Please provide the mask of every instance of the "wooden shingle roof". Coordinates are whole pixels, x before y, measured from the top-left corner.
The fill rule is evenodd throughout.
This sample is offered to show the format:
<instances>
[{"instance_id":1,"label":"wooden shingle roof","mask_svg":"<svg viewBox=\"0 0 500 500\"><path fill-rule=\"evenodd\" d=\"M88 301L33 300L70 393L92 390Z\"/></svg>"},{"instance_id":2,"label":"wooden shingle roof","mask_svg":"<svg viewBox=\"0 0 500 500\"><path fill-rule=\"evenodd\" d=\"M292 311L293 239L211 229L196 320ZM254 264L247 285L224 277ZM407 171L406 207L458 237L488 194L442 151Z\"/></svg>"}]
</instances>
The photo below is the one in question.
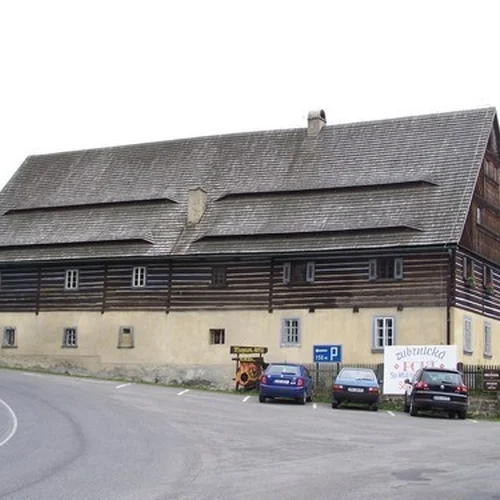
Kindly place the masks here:
<instances>
[{"instance_id":1,"label":"wooden shingle roof","mask_svg":"<svg viewBox=\"0 0 500 500\"><path fill-rule=\"evenodd\" d=\"M465 222L476 180L495 119L495 108L474 110L324 127L316 138L308 136L306 128L205 137L28 157L0 194L0 261L130 257L152 257L222 253L270 253L436 245L458 242ZM207 208L200 222L194 226L186 225L188 189L201 186L208 195Z\"/></svg>"}]
</instances>

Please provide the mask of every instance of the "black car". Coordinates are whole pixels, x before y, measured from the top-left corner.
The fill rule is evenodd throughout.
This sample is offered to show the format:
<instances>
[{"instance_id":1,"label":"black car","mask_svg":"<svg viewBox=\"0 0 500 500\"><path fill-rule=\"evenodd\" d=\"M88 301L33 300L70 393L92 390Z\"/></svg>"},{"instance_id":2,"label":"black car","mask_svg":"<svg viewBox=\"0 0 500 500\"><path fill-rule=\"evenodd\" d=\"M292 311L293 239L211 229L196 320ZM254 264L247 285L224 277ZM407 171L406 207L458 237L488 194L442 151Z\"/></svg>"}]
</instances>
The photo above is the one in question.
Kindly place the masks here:
<instances>
[{"instance_id":1,"label":"black car","mask_svg":"<svg viewBox=\"0 0 500 500\"><path fill-rule=\"evenodd\" d=\"M370 409L374 411L378 410L380 391L379 383L376 375L374 371L370 369L358 368L347 368L342 369L336 378L333 385L332 404L332 408L336 408L342 403L346 404L349 402L360 403L369 405Z\"/></svg>"},{"instance_id":2,"label":"black car","mask_svg":"<svg viewBox=\"0 0 500 500\"><path fill-rule=\"evenodd\" d=\"M409 412L411 416L416 416L420 410L434 410L447 412L450 418L454 418L456 414L461 419L465 419L467 415L468 401L468 390L464 383L460 372L452 369L428 368L422 368L416 372L412 380L405 380L406 386L404 405L404 411Z\"/></svg>"}]
</instances>

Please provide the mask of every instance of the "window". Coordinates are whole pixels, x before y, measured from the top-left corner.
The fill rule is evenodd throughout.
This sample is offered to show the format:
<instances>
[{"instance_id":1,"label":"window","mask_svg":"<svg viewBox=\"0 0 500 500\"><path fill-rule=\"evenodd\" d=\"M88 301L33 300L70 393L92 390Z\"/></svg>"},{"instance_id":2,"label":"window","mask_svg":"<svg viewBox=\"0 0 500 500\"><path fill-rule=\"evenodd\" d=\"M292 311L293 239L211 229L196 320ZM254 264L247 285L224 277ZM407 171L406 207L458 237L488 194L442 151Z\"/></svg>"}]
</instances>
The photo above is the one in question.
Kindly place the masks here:
<instances>
[{"instance_id":1,"label":"window","mask_svg":"<svg viewBox=\"0 0 500 500\"><path fill-rule=\"evenodd\" d=\"M76 348L77 346L77 329L74 327L70 328L65 328L64 330L62 347L72 347Z\"/></svg>"},{"instance_id":2,"label":"window","mask_svg":"<svg viewBox=\"0 0 500 500\"><path fill-rule=\"evenodd\" d=\"M464 256L462 260L463 270L463 276L464 280L473 279L473 262L471 258Z\"/></svg>"},{"instance_id":3,"label":"window","mask_svg":"<svg viewBox=\"0 0 500 500\"><path fill-rule=\"evenodd\" d=\"M5 327L4 330L3 336L2 347L10 348L15 347L17 347L16 340L16 329L12 327Z\"/></svg>"},{"instance_id":4,"label":"window","mask_svg":"<svg viewBox=\"0 0 500 500\"><path fill-rule=\"evenodd\" d=\"M315 263L314 261L310 261L306 263L306 280L309 284L310 283L314 282L315 278Z\"/></svg>"},{"instance_id":5,"label":"window","mask_svg":"<svg viewBox=\"0 0 500 500\"><path fill-rule=\"evenodd\" d=\"M482 209L479 207L477 207L476 210L476 222L477 224L481 224L482 222Z\"/></svg>"},{"instance_id":6,"label":"window","mask_svg":"<svg viewBox=\"0 0 500 500\"><path fill-rule=\"evenodd\" d=\"M223 329L210 329L209 332L209 343L212 344L217 345L221 345L225 344L225 330Z\"/></svg>"},{"instance_id":7,"label":"window","mask_svg":"<svg viewBox=\"0 0 500 500\"><path fill-rule=\"evenodd\" d=\"M403 279L403 258L380 258L376 259L371 259L369 262L369 280L384 279Z\"/></svg>"},{"instance_id":8,"label":"window","mask_svg":"<svg viewBox=\"0 0 500 500\"><path fill-rule=\"evenodd\" d=\"M118 344L117 348L134 348L134 332L133 327L129 326L123 326L119 328Z\"/></svg>"},{"instance_id":9,"label":"window","mask_svg":"<svg viewBox=\"0 0 500 500\"><path fill-rule=\"evenodd\" d=\"M287 284L291 282L291 263L289 262L287 262L283 264L283 276L282 274L284 284Z\"/></svg>"},{"instance_id":10,"label":"window","mask_svg":"<svg viewBox=\"0 0 500 500\"><path fill-rule=\"evenodd\" d=\"M134 288L145 287L146 285L146 267L135 267L133 268L132 279L132 285Z\"/></svg>"},{"instance_id":11,"label":"window","mask_svg":"<svg viewBox=\"0 0 500 500\"><path fill-rule=\"evenodd\" d=\"M490 267L484 264L483 269L483 284L484 288L493 290L492 289L494 288L493 269Z\"/></svg>"},{"instance_id":12,"label":"window","mask_svg":"<svg viewBox=\"0 0 500 500\"><path fill-rule=\"evenodd\" d=\"M224 266L214 266L212 269L212 280L211 285L215 287L219 287L222 288L227 286L227 268Z\"/></svg>"},{"instance_id":13,"label":"window","mask_svg":"<svg viewBox=\"0 0 500 500\"><path fill-rule=\"evenodd\" d=\"M484 356L487 357L492 357L492 338L491 325L489 322L485 322L484 325Z\"/></svg>"},{"instance_id":14,"label":"window","mask_svg":"<svg viewBox=\"0 0 500 500\"><path fill-rule=\"evenodd\" d=\"M373 350L383 350L385 346L390 346L395 345L395 318L391 317L374 317L373 336Z\"/></svg>"},{"instance_id":15,"label":"window","mask_svg":"<svg viewBox=\"0 0 500 500\"><path fill-rule=\"evenodd\" d=\"M299 318L283 318L281 326L281 346L300 346L301 341L300 322Z\"/></svg>"},{"instance_id":16,"label":"window","mask_svg":"<svg viewBox=\"0 0 500 500\"><path fill-rule=\"evenodd\" d=\"M464 317L463 336L463 352L467 354L472 354L473 350L472 345L472 319L469 317Z\"/></svg>"},{"instance_id":17,"label":"window","mask_svg":"<svg viewBox=\"0 0 500 500\"><path fill-rule=\"evenodd\" d=\"M65 289L70 290L78 289L79 281L79 271L76 269L75 269L66 270Z\"/></svg>"},{"instance_id":18,"label":"window","mask_svg":"<svg viewBox=\"0 0 500 500\"><path fill-rule=\"evenodd\" d=\"M315 281L315 261L310 261L308 262L287 262L283 264L283 284L298 284L311 283Z\"/></svg>"}]
</instances>

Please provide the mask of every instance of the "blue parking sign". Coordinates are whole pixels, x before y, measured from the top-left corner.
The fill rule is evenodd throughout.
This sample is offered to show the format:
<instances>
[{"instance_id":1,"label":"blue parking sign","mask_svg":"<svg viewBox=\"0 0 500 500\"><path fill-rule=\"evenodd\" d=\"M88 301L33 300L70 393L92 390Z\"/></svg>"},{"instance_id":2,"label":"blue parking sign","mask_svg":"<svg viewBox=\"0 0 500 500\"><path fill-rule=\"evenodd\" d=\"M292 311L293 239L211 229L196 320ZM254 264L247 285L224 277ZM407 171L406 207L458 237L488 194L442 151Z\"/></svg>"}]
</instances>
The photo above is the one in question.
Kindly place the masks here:
<instances>
[{"instance_id":1,"label":"blue parking sign","mask_svg":"<svg viewBox=\"0 0 500 500\"><path fill-rule=\"evenodd\" d=\"M315 363L328 362L333 363L331 362L340 363L342 360L342 345L313 345L313 360Z\"/></svg>"}]
</instances>

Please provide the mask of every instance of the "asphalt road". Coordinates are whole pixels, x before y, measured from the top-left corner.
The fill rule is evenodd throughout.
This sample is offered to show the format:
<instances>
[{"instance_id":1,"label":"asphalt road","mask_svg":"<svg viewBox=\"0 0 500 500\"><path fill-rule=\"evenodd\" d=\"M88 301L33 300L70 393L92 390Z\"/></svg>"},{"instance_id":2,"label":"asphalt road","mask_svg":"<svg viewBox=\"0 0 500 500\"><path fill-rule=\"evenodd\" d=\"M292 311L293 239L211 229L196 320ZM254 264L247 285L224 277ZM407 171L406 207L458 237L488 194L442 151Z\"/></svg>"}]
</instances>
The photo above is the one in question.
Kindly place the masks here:
<instances>
[{"instance_id":1,"label":"asphalt road","mask_svg":"<svg viewBox=\"0 0 500 500\"><path fill-rule=\"evenodd\" d=\"M500 423L452 420L432 417L410 417L406 414L357 410L334 410L322 404L258 403L255 397L168 388L0 370L0 500L159 499L337 499L344 500L384 499L413 500L419 498L446 500L500 500Z\"/></svg>"}]
</instances>

